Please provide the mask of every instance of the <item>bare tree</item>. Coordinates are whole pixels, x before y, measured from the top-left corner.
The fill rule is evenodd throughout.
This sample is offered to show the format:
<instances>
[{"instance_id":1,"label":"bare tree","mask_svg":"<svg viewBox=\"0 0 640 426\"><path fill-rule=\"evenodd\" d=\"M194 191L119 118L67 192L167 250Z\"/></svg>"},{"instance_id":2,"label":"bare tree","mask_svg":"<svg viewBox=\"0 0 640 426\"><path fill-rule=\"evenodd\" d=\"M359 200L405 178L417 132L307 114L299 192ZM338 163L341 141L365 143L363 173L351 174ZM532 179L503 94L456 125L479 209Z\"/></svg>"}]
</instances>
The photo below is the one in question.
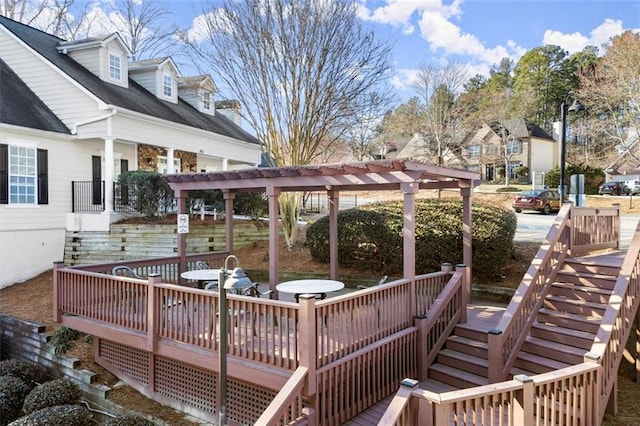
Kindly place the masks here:
<instances>
[{"instance_id":1,"label":"bare tree","mask_svg":"<svg viewBox=\"0 0 640 426\"><path fill-rule=\"evenodd\" d=\"M365 29L356 16L356 5L350 0L320 1L272 0L251 0L239 2L227 0L220 9L212 9L207 15L206 42L199 45L191 43L194 53L213 69L215 76L232 96L241 102L243 116L255 130L267 153L279 166L308 164L321 154L321 145L339 140L353 111L364 110L370 101L364 94L388 78L390 43L376 41L372 31ZM285 237L288 245L292 246L297 238L297 221L300 204L300 194L286 193L279 199Z\"/></svg>"},{"instance_id":2,"label":"bare tree","mask_svg":"<svg viewBox=\"0 0 640 426\"><path fill-rule=\"evenodd\" d=\"M457 62L453 62L443 67L438 67L431 65L423 65L419 71L414 85L424 104L425 120L424 133L426 154L438 164L442 165L444 156L455 150L461 139L460 135L462 124L461 116L456 109L456 100L462 87L468 76L466 66Z\"/></svg>"},{"instance_id":3,"label":"bare tree","mask_svg":"<svg viewBox=\"0 0 640 426\"><path fill-rule=\"evenodd\" d=\"M111 23L113 27L106 28L112 31L116 29L128 44L135 60L154 58L161 55L170 56L174 51L178 41L176 36L177 30L174 26L168 23L167 19L171 17L171 12L167 7L167 3L150 0L122 0L118 5L115 14L111 14Z\"/></svg>"},{"instance_id":4,"label":"bare tree","mask_svg":"<svg viewBox=\"0 0 640 426\"><path fill-rule=\"evenodd\" d=\"M385 110L389 105L392 97L387 93L376 91L363 94L369 99L358 103L364 107L353 111L351 119L347 121L343 134L343 138L353 158L359 161L373 158L376 152L379 151L378 140L378 129Z\"/></svg>"}]
</instances>

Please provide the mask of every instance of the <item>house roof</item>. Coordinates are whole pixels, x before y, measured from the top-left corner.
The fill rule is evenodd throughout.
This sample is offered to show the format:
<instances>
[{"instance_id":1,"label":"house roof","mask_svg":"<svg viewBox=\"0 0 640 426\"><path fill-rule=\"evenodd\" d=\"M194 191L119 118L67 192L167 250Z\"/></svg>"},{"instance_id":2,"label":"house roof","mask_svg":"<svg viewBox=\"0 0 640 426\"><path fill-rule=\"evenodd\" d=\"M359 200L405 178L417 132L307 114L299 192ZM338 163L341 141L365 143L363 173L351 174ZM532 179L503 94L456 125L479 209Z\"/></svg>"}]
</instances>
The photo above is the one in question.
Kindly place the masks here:
<instances>
[{"instance_id":1,"label":"house roof","mask_svg":"<svg viewBox=\"0 0 640 426\"><path fill-rule=\"evenodd\" d=\"M165 120L171 122L207 131L255 144L259 144L259 140L221 114L211 115L202 113L185 101L180 98L177 104L161 100L130 78L128 82L128 88L111 84L102 80L68 56L58 52L58 47L64 40L7 18L0 16L0 24L42 56L105 103L111 105Z\"/></svg>"},{"instance_id":2,"label":"house roof","mask_svg":"<svg viewBox=\"0 0 640 426\"><path fill-rule=\"evenodd\" d=\"M546 139L552 141L555 139L547 132L536 124L522 118L513 119L505 120L501 122L510 134L517 138L523 138L534 137L540 139Z\"/></svg>"},{"instance_id":3,"label":"house roof","mask_svg":"<svg viewBox=\"0 0 640 426\"><path fill-rule=\"evenodd\" d=\"M636 133L636 137L635 141L631 143L629 147L622 152L611 164L606 167L605 171L610 174L622 175L629 174L636 174L640 173L640 138L638 138L638 132L631 131L631 134Z\"/></svg>"},{"instance_id":4,"label":"house roof","mask_svg":"<svg viewBox=\"0 0 640 426\"><path fill-rule=\"evenodd\" d=\"M0 60L0 123L47 131L68 134L72 133L63 123L24 83L9 67L1 58Z\"/></svg>"}]
</instances>

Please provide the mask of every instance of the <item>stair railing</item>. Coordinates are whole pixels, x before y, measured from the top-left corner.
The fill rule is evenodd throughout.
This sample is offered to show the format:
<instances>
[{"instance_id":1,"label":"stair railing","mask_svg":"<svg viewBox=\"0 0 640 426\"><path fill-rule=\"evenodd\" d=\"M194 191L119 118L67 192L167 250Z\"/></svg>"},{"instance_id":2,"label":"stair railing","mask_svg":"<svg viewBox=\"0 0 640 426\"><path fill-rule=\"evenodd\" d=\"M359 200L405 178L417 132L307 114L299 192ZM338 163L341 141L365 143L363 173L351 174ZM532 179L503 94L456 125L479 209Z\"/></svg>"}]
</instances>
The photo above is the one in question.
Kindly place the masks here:
<instances>
[{"instance_id":1,"label":"stair railing","mask_svg":"<svg viewBox=\"0 0 640 426\"><path fill-rule=\"evenodd\" d=\"M572 205L568 202L561 209L556 217L546 238L532 262L499 322L495 328L489 331L488 340L489 359L488 372L488 377L490 384L504 380L507 376L546 296L569 250L571 233L570 220Z\"/></svg>"},{"instance_id":2,"label":"stair railing","mask_svg":"<svg viewBox=\"0 0 640 426\"><path fill-rule=\"evenodd\" d=\"M640 223L638 223L632 240L625 257L606 310L590 352L586 354L585 358L598 363L603 367L602 378L600 382L600 420L602 419L610 396L615 384L618 370L632 326L640 305Z\"/></svg>"},{"instance_id":3,"label":"stair railing","mask_svg":"<svg viewBox=\"0 0 640 426\"><path fill-rule=\"evenodd\" d=\"M312 408L303 406L303 398L302 393L309 370L305 367L298 367L267 408L258 419L254 425L292 424L301 425L316 425L315 410Z\"/></svg>"}]
</instances>

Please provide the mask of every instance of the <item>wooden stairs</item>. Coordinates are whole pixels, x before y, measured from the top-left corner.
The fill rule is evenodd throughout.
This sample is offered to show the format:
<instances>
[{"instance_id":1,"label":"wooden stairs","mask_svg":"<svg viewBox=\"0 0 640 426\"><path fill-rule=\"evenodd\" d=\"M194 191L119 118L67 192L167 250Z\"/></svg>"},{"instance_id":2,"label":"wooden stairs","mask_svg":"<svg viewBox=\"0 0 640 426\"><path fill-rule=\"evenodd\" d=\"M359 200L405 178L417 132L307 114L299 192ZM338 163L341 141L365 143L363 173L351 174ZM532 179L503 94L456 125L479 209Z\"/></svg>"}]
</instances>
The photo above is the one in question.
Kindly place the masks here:
<instances>
[{"instance_id":1,"label":"wooden stairs","mask_svg":"<svg viewBox=\"0 0 640 426\"><path fill-rule=\"evenodd\" d=\"M622 264L622 257L616 254L577 258L566 258L542 306L510 373L512 377L519 374L531 376L582 363L584 355L590 350ZM428 379L420 383L421 388L436 392L470 388L488 383L488 333L491 323L471 321L458 325L428 371Z\"/></svg>"}]
</instances>

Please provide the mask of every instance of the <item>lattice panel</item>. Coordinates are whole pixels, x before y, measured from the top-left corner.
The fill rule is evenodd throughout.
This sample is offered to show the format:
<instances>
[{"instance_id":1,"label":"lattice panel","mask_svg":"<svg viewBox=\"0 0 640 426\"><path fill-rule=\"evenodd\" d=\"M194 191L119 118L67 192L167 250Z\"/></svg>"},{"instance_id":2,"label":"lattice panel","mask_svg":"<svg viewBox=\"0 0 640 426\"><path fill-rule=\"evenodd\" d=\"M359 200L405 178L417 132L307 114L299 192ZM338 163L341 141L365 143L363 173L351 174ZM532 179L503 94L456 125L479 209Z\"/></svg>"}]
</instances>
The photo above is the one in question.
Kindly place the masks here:
<instances>
[{"instance_id":1,"label":"lattice panel","mask_svg":"<svg viewBox=\"0 0 640 426\"><path fill-rule=\"evenodd\" d=\"M99 353L102 358L111 364L132 377L137 381L147 386L149 374L148 368L149 364L149 355L147 352L114 342L101 339L99 341Z\"/></svg>"},{"instance_id":2,"label":"lattice panel","mask_svg":"<svg viewBox=\"0 0 640 426\"><path fill-rule=\"evenodd\" d=\"M164 396L206 412L217 414L217 386L218 374L207 370L196 367L171 359L163 357L156 357L156 392ZM243 424L253 424L275 397L276 393L272 391L250 385L244 382L229 379L227 385L227 414L228 420Z\"/></svg>"}]
</instances>

